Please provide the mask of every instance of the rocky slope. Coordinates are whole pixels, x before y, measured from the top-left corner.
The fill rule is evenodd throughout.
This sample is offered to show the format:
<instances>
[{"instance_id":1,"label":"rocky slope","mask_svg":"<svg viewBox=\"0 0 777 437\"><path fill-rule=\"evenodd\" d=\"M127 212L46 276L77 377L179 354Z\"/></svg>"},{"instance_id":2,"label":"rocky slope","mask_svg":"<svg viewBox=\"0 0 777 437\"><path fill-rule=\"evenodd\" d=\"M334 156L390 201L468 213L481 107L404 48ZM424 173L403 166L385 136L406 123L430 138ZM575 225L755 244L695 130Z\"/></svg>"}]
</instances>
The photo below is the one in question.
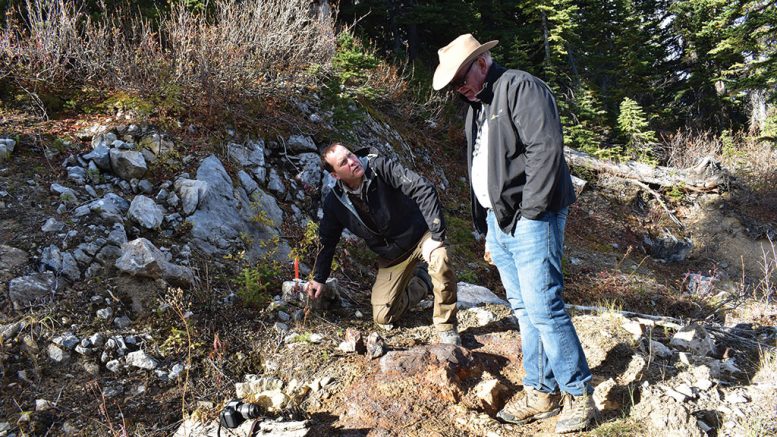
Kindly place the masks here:
<instances>
[{"instance_id":1,"label":"rocky slope","mask_svg":"<svg viewBox=\"0 0 777 437\"><path fill-rule=\"evenodd\" d=\"M457 230L455 266L464 278L490 286L493 290L461 282L459 319L463 348L434 345L429 299L422 302L396 330L376 332L369 313L370 259L363 247L346 237L332 297L323 302L307 303L288 254L302 254L301 274L306 275L313 251L304 236L308 222L317 220L319 199L332 182L319 168L317 151L332 130L331 115L311 102L299 105L299 116L319 127L313 133L270 138L246 138L228 129L217 147L197 147L187 139L196 127L170 132L122 117L35 124L18 115L4 117L0 142L0 365L3 388L0 397L0 436L39 435L217 435L217 416L230 398L259 404L258 429L274 435L533 435L552 431L555 419L523 426L503 425L492 417L521 387L520 332L503 299L494 271L477 259L479 247L465 227ZM608 435L740 435L776 432L774 305L744 297L737 285L738 264L727 253L731 245L710 246L707 242L731 239L743 227L733 216L725 216L727 227L709 233L710 223L721 223L720 194L699 195L680 206L691 231L669 226L637 189L615 186L591 178L570 216L566 261L570 302L582 305L618 303L609 307L571 309L595 378L599 425L589 432ZM445 151L413 145L389 125L368 117L356 130L354 143L372 146L401 159L436 182L454 224L468 220L460 166ZM762 239L744 241L748 274L757 274ZM233 435L247 435L254 423L247 420ZM73 133L66 140L56 136L63 130Z\"/></svg>"}]
</instances>

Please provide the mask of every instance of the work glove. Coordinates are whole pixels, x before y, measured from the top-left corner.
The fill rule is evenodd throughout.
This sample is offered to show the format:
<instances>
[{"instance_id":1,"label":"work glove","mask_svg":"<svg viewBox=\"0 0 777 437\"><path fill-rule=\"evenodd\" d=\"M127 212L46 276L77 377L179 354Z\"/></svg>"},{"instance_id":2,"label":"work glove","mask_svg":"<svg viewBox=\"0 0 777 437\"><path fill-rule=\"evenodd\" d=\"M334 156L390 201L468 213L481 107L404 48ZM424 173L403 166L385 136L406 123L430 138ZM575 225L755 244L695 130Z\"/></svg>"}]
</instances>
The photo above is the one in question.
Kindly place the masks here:
<instances>
[{"instance_id":1,"label":"work glove","mask_svg":"<svg viewBox=\"0 0 777 437\"><path fill-rule=\"evenodd\" d=\"M429 238L423 242L421 249L423 259L429 264L431 264L430 260L431 254L434 250L439 248L443 246L443 242L432 239L434 238Z\"/></svg>"}]
</instances>

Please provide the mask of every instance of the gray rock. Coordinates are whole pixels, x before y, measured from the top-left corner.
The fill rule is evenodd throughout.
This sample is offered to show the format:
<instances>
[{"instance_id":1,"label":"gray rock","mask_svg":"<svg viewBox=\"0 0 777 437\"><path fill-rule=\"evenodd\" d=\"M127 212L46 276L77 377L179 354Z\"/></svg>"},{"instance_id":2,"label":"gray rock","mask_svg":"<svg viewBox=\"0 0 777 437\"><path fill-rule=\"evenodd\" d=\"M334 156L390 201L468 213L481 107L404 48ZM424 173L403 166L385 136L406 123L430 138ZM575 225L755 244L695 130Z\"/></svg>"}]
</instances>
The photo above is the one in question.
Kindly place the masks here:
<instances>
[{"instance_id":1,"label":"gray rock","mask_svg":"<svg viewBox=\"0 0 777 437\"><path fill-rule=\"evenodd\" d=\"M146 194L149 194L153 192L154 188L153 184L148 180L147 179L143 179L138 183L138 187L140 191Z\"/></svg>"},{"instance_id":2,"label":"gray rock","mask_svg":"<svg viewBox=\"0 0 777 437\"><path fill-rule=\"evenodd\" d=\"M163 208L155 203L152 199L143 195L138 195L133 199L128 212L130 218L141 226L147 229L158 229L161 225L163 221L165 212Z\"/></svg>"},{"instance_id":3,"label":"gray rock","mask_svg":"<svg viewBox=\"0 0 777 437\"><path fill-rule=\"evenodd\" d=\"M89 337L90 344L91 343L94 347L98 348L102 348L104 346L105 342L105 336L100 333L96 333Z\"/></svg>"},{"instance_id":4,"label":"gray rock","mask_svg":"<svg viewBox=\"0 0 777 437\"><path fill-rule=\"evenodd\" d=\"M41 257L41 266L45 269L50 270L67 278L72 281L76 281L80 279L81 275L76 259L68 252L62 253L56 245L52 245L43 250Z\"/></svg>"},{"instance_id":5,"label":"gray rock","mask_svg":"<svg viewBox=\"0 0 777 437\"><path fill-rule=\"evenodd\" d=\"M111 148L110 153L111 166L115 174L125 180L130 180L134 178L141 179L148 170L145 159L141 153L137 151L125 151Z\"/></svg>"},{"instance_id":6,"label":"gray rock","mask_svg":"<svg viewBox=\"0 0 777 437\"><path fill-rule=\"evenodd\" d=\"M106 363L106 368L112 372L117 373L121 371L121 364L119 360L118 359L114 359L107 362Z\"/></svg>"},{"instance_id":7,"label":"gray rock","mask_svg":"<svg viewBox=\"0 0 777 437\"><path fill-rule=\"evenodd\" d=\"M96 313L97 317L101 318L102 319L107 320L111 318L113 314L113 310L110 306L105 308L99 309Z\"/></svg>"},{"instance_id":8,"label":"gray rock","mask_svg":"<svg viewBox=\"0 0 777 437\"><path fill-rule=\"evenodd\" d=\"M175 188L179 193L182 204L184 214L189 215L193 213L197 209L200 202L208 193L209 186L207 182L202 180L195 180L180 178L175 181Z\"/></svg>"},{"instance_id":9,"label":"gray rock","mask_svg":"<svg viewBox=\"0 0 777 437\"><path fill-rule=\"evenodd\" d=\"M648 252L652 257L670 262L682 262L687 258L693 248L693 242L688 238L679 239L670 233L666 232L664 236L651 236L647 234L643 236L643 243Z\"/></svg>"},{"instance_id":10,"label":"gray rock","mask_svg":"<svg viewBox=\"0 0 777 437\"><path fill-rule=\"evenodd\" d=\"M28 263L28 255L25 251L9 246L0 244L0 282L4 282L11 277L16 269Z\"/></svg>"},{"instance_id":11,"label":"gray rock","mask_svg":"<svg viewBox=\"0 0 777 437\"><path fill-rule=\"evenodd\" d=\"M672 358L672 350L663 344L657 341L653 340L649 340L649 346L651 355L657 356L661 358Z\"/></svg>"},{"instance_id":12,"label":"gray rock","mask_svg":"<svg viewBox=\"0 0 777 437\"><path fill-rule=\"evenodd\" d=\"M31 306L36 303L41 301L50 299L55 293L58 287L58 283L53 272L45 272L17 278L10 281L9 286L9 297L14 305L14 309L19 310Z\"/></svg>"},{"instance_id":13,"label":"gray rock","mask_svg":"<svg viewBox=\"0 0 777 437\"><path fill-rule=\"evenodd\" d=\"M296 179L302 184L304 189L309 192L318 192L321 187L322 173L319 154L314 153L305 153L298 155L299 161L298 167L301 167L301 171L296 175Z\"/></svg>"},{"instance_id":14,"label":"gray rock","mask_svg":"<svg viewBox=\"0 0 777 437\"><path fill-rule=\"evenodd\" d=\"M457 286L458 290L457 295L457 307L463 309L474 307L481 303L501 305L509 307L509 303L500 298L488 289L488 288L463 282L458 282Z\"/></svg>"},{"instance_id":15,"label":"gray rock","mask_svg":"<svg viewBox=\"0 0 777 437\"><path fill-rule=\"evenodd\" d=\"M238 177L242 185L246 192L250 195L259 188L257 183L249 174L242 170L238 171Z\"/></svg>"},{"instance_id":16,"label":"gray rock","mask_svg":"<svg viewBox=\"0 0 777 437\"><path fill-rule=\"evenodd\" d=\"M10 158L11 154L15 149L16 141L12 139L8 138L0 138L0 162L4 161Z\"/></svg>"},{"instance_id":17,"label":"gray rock","mask_svg":"<svg viewBox=\"0 0 777 437\"><path fill-rule=\"evenodd\" d=\"M105 126L96 126L91 129L95 132L91 142L93 149L101 145L107 147L109 147L117 138L116 134L108 131L109 128Z\"/></svg>"},{"instance_id":18,"label":"gray rock","mask_svg":"<svg viewBox=\"0 0 777 437\"><path fill-rule=\"evenodd\" d=\"M120 247L112 244L107 244L96 254L95 259L101 266L113 266L115 262L122 254Z\"/></svg>"},{"instance_id":19,"label":"gray rock","mask_svg":"<svg viewBox=\"0 0 777 437\"><path fill-rule=\"evenodd\" d=\"M280 227L283 223L283 210L279 207L276 198L269 194L258 188L254 193L252 197L253 200L258 203L257 211L262 211L271 222L274 227Z\"/></svg>"},{"instance_id":20,"label":"gray rock","mask_svg":"<svg viewBox=\"0 0 777 437\"><path fill-rule=\"evenodd\" d=\"M187 220L192 226L192 244L205 253L211 255L222 255L243 244L243 237L247 235L253 243L247 248L247 256L249 260L255 260L270 248L264 247L263 242L279 235L278 230L270 224L256 218L261 215L267 216L262 206L251 202L242 188L235 189L229 176L217 157L211 156L203 161L197 172L197 180L207 183L207 193L199 199L199 207ZM276 251L274 255L278 260L286 260L289 252L288 245L282 241L280 246L271 248Z\"/></svg>"},{"instance_id":21,"label":"gray rock","mask_svg":"<svg viewBox=\"0 0 777 437\"><path fill-rule=\"evenodd\" d=\"M119 223L114 223L112 229L109 234L107 239L109 244L110 243L120 247L122 245L127 242L127 237L125 229L123 225Z\"/></svg>"},{"instance_id":22,"label":"gray rock","mask_svg":"<svg viewBox=\"0 0 777 437\"><path fill-rule=\"evenodd\" d=\"M135 148L134 144L128 143L119 139L117 139L110 144L114 148L122 150L131 150Z\"/></svg>"},{"instance_id":23,"label":"gray rock","mask_svg":"<svg viewBox=\"0 0 777 437\"><path fill-rule=\"evenodd\" d=\"M164 188L161 188L160 190L154 198L157 203L161 203L166 202L167 197L170 193Z\"/></svg>"},{"instance_id":24,"label":"gray rock","mask_svg":"<svg viewBox=\"0 0 777 437\"><path fill-rule=\"evenodd\" d=\"M180 198L178 196L175 192L172 192L167 196L166 201L169 206L173 208L177 208L180 202Z\"/></svg>"},{"instance_id":25,"label":"gray rock","mask_svg":"<svg viewBox=\"0 0 777 437\"><path fill-rule=\"evenodd\" d=\"M144 147L148 149L156 155L166 154L172 151L175 147L173 142L165 139L160 135L156 133L143 137L140 141L139 146Z\"/></svg>"},{"instance_id":26,"label":"gray rock","mask_svg":"<svg viewBox=\"0 0 777 437\"><path fill-rule=\"evenodd\" d=\"M70 359L70 354L61 348L54 344L49 344L47 350L48 355L51 360L60 363L64 362Z\"/></svg>"},{"instance_id":27,"label":"gray rock","mask_svg":"<svg viewBox=\"0 0 777 437\"><path fill-rule=\"evenodd\" d=\"M64 223L60 222L53 218L49 218L44 224L41 228L41 232L61 232L64 228Z\"/></svg>"},{"instance_id":28,"label":"gray rock","mask_svg":"<svg viewBox=\"0 0 777 437\"><path fill-rule=\"evenodd\" d=\"M90 161L87 165L87 176L90 182L94 184L99 184L101 177L101 172L99 168L94 161ZM93 187L91 191L94 191ZM93 196L96 197L96 195Z\"/></svg>"},{"instance_id":29,"label":"gray rock","mask_svg":"<svg viewBox=\"0 0 777 437\"><path fill-rule=\"evenodd\" d=\"M290 151L295 153L310 152L317 152L318 149L312 138L309 136L297 135L293 135L288 138L287 145Z\"/></svg>"},{"instance_id":30,"label":"gray rock","mask_svg":"<svg viewBox=\"0 0 777 437\"><path fill-rule=\"evenodd\" d=\"M273 167L270 172L269 180L267 186L269 190L279 194L285 194L286 189L281 180L276 170Z\"/></svg>"},{"instance_id":31,"label":"gray rock","mask_svg":"<svg viewBox=\"0 0 777 437\"><path fill-rule=\"evenodd\" d=\"M191 269L173 264L167 261L163 253L158 249L149 241L144 238L140 238L125 244L122 248L122 254L115 264L118 269L126 273L155 279L160 278L172 283L185 286L191 285L194 279Z\"/></svg>"},{"instance_id":32,"label":"gray rock","mask_svg":"<svg viewBox=\"0 0 777 437\"><path fill-rule=\"evenodd\" d=\"M105 144L99 144L94 147L92 151L82 156L84 159L89 160L96 165L97 168L104 171L111 171L110 156L110 150Z\"/></svg>"},{"instance_id":33,"label":"gray rock","mask_svg":"<svg viewBox=\"0 0 777 437\"><path fill-rule=\"evenodd\" d=\"M684 327L673 336L670 342L671 345L699 356L704 356L714 350L715 346L711 337L704 328L704 327L695 323L693 323Z\"/></svg>"},{"instance_id":34,"label":"gray rock","mask_svg":"<svg viewBox=\"0 0 777 437\"><path fill-rule=\"evenodd\" d=\"M93 198L97 198L99 196L98 195L95 189L90 185L85 185L84 188L87 193Z\"/></svg>"},{"instance_id":35,"label":"gray rock","mask_svg":"<svg viewBox=\"0 0 777 437\"><path fill-rule=\"evenodd\" d=\"M167 377L171 380L176 380L185 369L184 365L180 363L176 363L171 369Z\"/></svg>"},{"instance_id":36,"label":"gray rock","mask_svg":"<svg viewBox=\"0 0 777 437\"><path fill-rule=\"evenodd\" d=\"M69 351L74 349L81 341L71 332L67 332L62 335L54 338L52 340L53 343Z\"/></svg>"},{"instance_id":37,"label":"gray rock","mask_svg":"<svg viewBox=\"0 0 777 437\"><path fill-rule=\"evenodd\" d=\"M78 198L76 194L73 190L69 188L56 183L52 183L50 187L51 191L58 194L61 201L67 204L72 204L77 202Z\"/></svg>"},{"instance_id":38,"label":"gray rock","mask_svg":"<svg viewBox=\"0 0 777 437\"><path fill-rule=\"evenodd\" d=\"M68 175L68 179L75 183L79 185L84 185L86 181L86 171L83 167L75 166L73 167L68 167L67 169Z\"/></svg>"},{"instance_id":39,"label":"gray rock","mask_svg":"<svg viewBox=\"0 0 777 437\"><path fill-rule=\"evenodd\" d=\"M125 329L129 327L132 323L130 319L129 319L126 315L115 318L113 322L116 327L120 329Z\"/></svg>"},{"instance_id":40,"label":"gray rock","mask_svg":"<svg viewBox=\"0 0 777 437\"><path fill-rule=\"evenodd\" d=\"M152 357L146 354L143 350L132 352L126 355L126 361L127 365L143 369L150 370L156 369L158 365L157 361Z\"/></svg>"},{"instance_id":41,"label":"gray rock","mask_svg":"<svg viewBox=\"0 0 777 437\"><path fill-rule=\"evenodd\" d=\"M122 223L124 219L124 215L129 208L129 203L121 197L113 193L107 193L102 199L98 199L80 207L76 208L74 215L80 217L94 213L99 214L100 217L108 221Z\"/></svg>"}]
</instances>

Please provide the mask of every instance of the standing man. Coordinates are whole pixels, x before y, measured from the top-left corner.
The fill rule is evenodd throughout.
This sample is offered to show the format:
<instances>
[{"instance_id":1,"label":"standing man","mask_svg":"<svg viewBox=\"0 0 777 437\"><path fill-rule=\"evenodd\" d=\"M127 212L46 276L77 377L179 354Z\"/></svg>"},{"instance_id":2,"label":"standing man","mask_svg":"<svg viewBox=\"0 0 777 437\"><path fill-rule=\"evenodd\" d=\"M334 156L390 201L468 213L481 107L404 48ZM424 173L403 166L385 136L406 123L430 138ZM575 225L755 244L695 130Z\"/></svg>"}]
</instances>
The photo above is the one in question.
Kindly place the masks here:
<instances>
[{"instance_id":1,"label":"standing man","mask_svg":"<svg viewBox=\"0 0 777 437\"><path fill-rule=\"evenodd\" d=\"M334 253L344 227L364 239L368 247L378 255L378 273L372 289L371 300L374 322L387 329L411 307L425 297L433 286L434 299L433 320L441 343L461 345L456 323L457 281L450 267L445 242L446 227L437 193L431 182L393 160L375 154L365 148L354 153L338 142L323 149L321 156L324 167L338 181L323 201L323 216L319 228L321 248L317 256L314 269L314 279L308 283L307 292L312 299L318 298L330 273ZM428 264L428 276L418 264L422 260Z\"/></svg>"},{"instance_id":2,"label":"standing man","mask_svg":"<svg viewBox=\"0 0 777 437\"><path fill-rule=\"evenodd\" d=\"M520 424L561 414L556 426L556 433L576 432L587 427L595 412L592 396L591 374L577 334L562 300L563 283L562 260L564 231L569 205L575 201L575 194L563 152L562 127L554 98L544 82L524 71L509 70L493 62L489 50L499 42L491 41L481 45L471 34L462 35L438 51L440 62L433 76L433 89L438 90L448 87L459 93L469 104L465 127L473 218L476 229L486 235L486 259L496 265L511 306L519 321L523 356L525 396L511 401L497 415L503 421Z\"/></svg>"}]
</instances>

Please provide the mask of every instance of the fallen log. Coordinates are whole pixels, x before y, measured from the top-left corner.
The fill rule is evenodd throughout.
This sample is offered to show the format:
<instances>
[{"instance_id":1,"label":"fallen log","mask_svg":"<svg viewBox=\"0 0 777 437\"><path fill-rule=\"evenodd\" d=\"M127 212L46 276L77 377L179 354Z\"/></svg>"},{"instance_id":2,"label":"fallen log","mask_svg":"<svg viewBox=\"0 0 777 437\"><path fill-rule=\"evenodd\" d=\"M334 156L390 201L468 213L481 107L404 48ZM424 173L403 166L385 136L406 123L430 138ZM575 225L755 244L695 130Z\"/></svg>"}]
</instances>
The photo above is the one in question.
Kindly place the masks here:
<instances>
[{"instance_id":1,"label":"fallen log","mask_svg":"<svg viewBox=\"0 0 777 437\"><path fill-rule=\"evenodd\" d=\"M682 190L698 192L715 192L724 191L728 184L728 176L721 166L710 157L702 158L694 167L683 169L659 166L654 167L647 164L635 161L630 161L622 163L599 159L580 151L566 147L564 152L568 163L572 166L582 167L599 172L604 172L622 178L637 180L646 184L656 185L662 187L674 187Z\"/></svg>"}]
</instances>

